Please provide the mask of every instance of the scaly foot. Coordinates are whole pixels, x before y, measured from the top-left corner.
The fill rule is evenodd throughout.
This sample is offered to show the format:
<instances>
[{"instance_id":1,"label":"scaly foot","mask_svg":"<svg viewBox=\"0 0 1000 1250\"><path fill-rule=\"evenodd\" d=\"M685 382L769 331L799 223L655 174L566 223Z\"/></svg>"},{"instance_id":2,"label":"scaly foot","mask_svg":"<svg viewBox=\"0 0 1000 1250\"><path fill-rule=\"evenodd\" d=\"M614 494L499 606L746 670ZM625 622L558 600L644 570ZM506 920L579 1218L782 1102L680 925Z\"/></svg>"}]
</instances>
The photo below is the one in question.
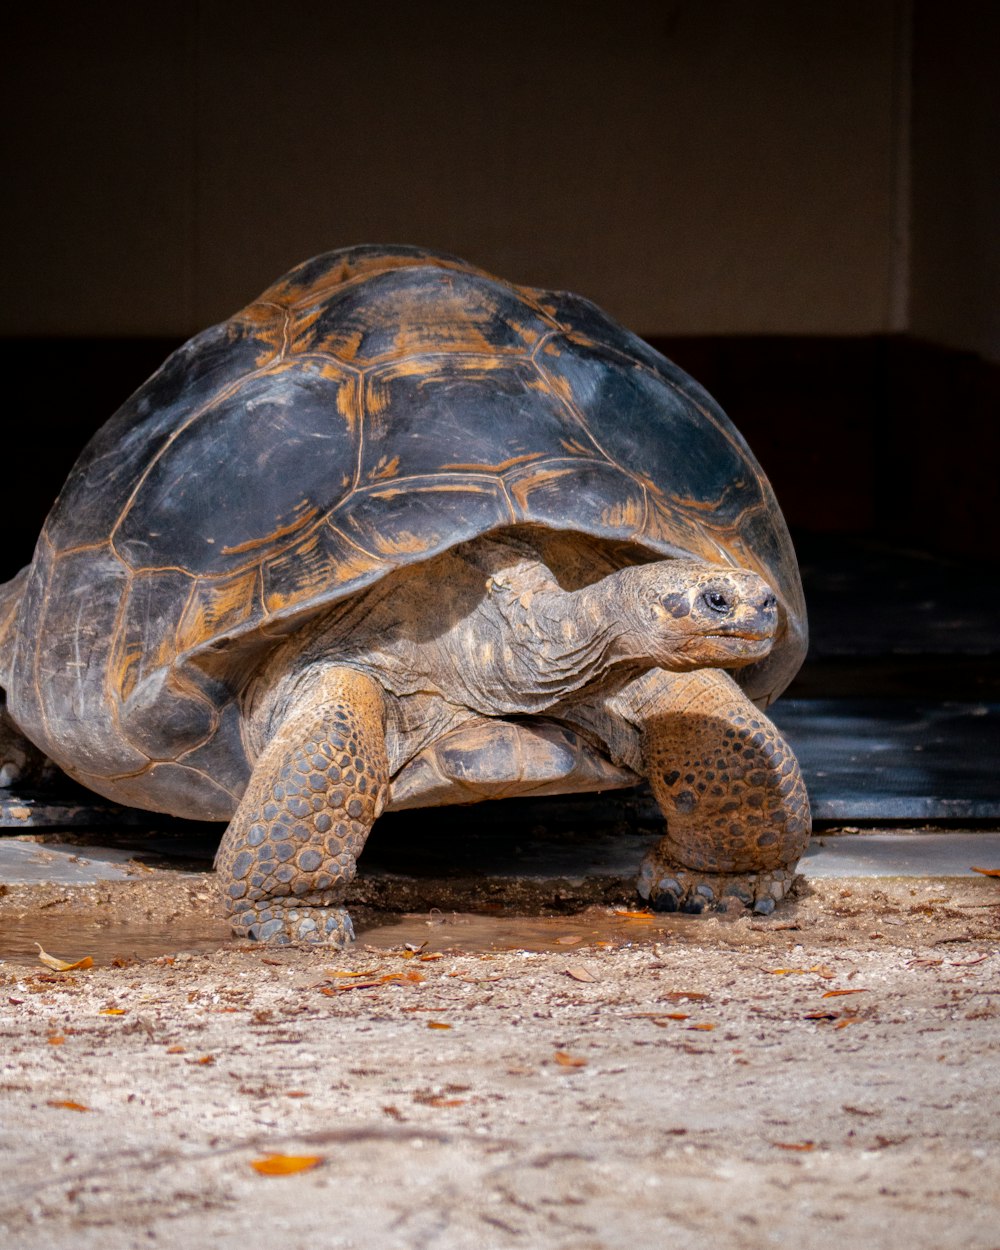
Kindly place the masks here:
<instances>
[{"instance_id":1,"label":"scaly foot","mask_svg":"<svg viewBox=\"0 0 1000 1250\"><path fill-rule=\"evenodd\" d=\"M707 910L725 910L732 901L763 915L771 914L778 902L787 895L796 877L794 868L779 867L768 871L736 873L715 873L688 869L667 858L657 847L644 858L637 882L638 893L655 911L697 913Z\"/></svg>"}]
</instances>

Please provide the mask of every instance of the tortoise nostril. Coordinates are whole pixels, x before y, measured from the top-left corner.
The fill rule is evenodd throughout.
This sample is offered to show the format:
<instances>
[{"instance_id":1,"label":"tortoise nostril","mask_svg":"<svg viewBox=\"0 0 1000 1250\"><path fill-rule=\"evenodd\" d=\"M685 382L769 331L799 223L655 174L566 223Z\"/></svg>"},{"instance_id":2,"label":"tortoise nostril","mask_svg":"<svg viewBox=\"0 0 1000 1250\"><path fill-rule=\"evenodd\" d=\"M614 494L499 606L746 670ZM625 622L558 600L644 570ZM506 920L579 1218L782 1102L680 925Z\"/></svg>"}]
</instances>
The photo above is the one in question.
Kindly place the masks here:
<instances>
[{"instance_id":1,"label":"tortoise nostril","mask_svg":"<svg viewBox=\"0 0 1000 1250\"><path fill-rule=\"evenodd\" d=\"M777 605L777 600L776 595L772 592L768 592L761 602L761 608L766 611L772 611L776 609Z\"/></svg>"}]
</instances>

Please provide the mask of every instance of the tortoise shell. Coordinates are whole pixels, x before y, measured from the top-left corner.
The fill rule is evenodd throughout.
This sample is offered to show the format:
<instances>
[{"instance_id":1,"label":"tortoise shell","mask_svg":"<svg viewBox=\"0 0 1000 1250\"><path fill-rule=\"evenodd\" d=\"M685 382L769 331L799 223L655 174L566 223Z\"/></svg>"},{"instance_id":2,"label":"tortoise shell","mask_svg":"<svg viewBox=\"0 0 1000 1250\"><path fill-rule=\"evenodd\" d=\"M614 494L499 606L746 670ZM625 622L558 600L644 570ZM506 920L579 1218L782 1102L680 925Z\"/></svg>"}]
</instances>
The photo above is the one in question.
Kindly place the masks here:
<instances>
[{"instance_id":1,"label":"tortoise shell","mask_svg":"<svg viewBox=\"0 0 1000 1250\"><path fill-rule=\"evenodd\" d=\"M741 436L707 393L666 358L579 296L510 285L452 256L411 248L366 246L331 252L299 265L235 316L187 341L122 407L85 448L47 520L25 583L8 695L12 714L28 735L73 775L103 794L154 809L211 819L229 818L249 776L238 701L252 655L330 604L405 566L499 528L524 524L629 544L640 558L689 556L753 568L771 582L783 606L783 626L771 658L739 676L752 698L776 697L798 667L805 650L805 612L793 548L770 486Z\"/></svg>"}]
</instances>

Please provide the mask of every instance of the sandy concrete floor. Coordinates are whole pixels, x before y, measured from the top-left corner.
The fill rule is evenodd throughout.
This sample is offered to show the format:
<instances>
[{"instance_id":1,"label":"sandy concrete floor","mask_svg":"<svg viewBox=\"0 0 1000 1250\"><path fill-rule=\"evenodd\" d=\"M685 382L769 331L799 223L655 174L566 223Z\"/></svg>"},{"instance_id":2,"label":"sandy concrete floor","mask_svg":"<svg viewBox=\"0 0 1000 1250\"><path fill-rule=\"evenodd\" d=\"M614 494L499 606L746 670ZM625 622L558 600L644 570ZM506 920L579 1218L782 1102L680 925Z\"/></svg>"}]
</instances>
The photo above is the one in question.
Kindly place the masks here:
<instances>
[{"instance_id":1,"label":"sandy concrete floor","mask_svg":"<svg viewBox=\"0 0 1000 1250\"><path fill-rule=\"evenodd\" d=\"M434 915L407 916L344 953L236 948L202 923L208 880L196 876L87 887L13 886L0 900L0 934L27 926L65 957L96 953L92 969L57 974L23 957L0 965L0 1242L6 1249L245 1246L420 1248L543 1248L845 1246L995 1250L1000 1243L1000 883L993 879L815 881L771 919L615 917L605 909L545 921ZM211 949L111 962L122 920L198 938ZM271 1177L252 1165L273 1154L315 1158L310 1169Z\"/></svg>"}]
</instances>

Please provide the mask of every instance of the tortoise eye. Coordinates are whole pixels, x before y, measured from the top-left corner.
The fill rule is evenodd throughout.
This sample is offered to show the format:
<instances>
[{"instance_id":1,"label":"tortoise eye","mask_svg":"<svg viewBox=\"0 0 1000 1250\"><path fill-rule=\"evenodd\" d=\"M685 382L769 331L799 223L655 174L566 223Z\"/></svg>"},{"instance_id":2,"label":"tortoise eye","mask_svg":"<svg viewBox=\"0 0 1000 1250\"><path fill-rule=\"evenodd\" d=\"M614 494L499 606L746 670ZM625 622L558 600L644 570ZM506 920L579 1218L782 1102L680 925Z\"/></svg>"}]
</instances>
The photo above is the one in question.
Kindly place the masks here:
<instances>
[{"instance_id":1,"label":"tortoise eye","mask_svg":"<svg viewBox=\"0 0 1000 1250\"><path fill-rule=\"evenodd\" d=\"M726 595L719 591L706 591L702 596L705 603L714 613L725 614L729 612L731 605L729 600Z\"/></svg>"}]
</instances>

